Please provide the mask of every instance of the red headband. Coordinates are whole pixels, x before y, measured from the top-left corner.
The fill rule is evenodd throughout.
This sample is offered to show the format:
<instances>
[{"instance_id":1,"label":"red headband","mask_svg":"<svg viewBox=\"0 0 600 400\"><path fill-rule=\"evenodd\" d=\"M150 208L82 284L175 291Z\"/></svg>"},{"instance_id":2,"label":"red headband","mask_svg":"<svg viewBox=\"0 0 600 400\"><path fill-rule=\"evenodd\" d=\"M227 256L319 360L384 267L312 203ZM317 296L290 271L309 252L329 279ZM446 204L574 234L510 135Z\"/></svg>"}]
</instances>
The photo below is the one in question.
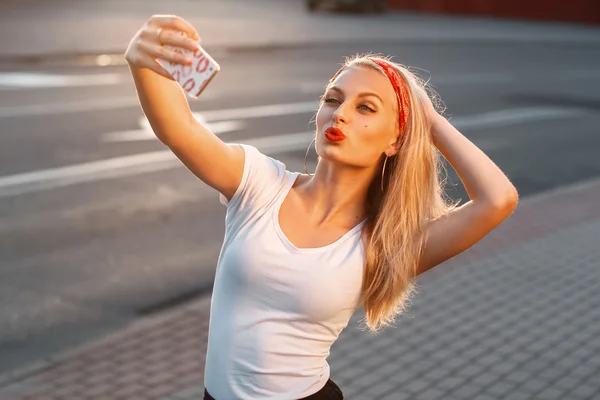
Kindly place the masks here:
<instances>
[{"instance_id":1,"label":"red headband","mask_svg":"<svg viewBox=\"0 0 600 400\"><path fill-rule=\"evenodd\" d=\"M403 129L407 121L409 109L409 97L404 82L396 68L395 68L386 61L379 59L370 58L369 59L381 67L389 79L393 87L397 97L399 114L400 129Z\"/></svg>"}]
</instances>

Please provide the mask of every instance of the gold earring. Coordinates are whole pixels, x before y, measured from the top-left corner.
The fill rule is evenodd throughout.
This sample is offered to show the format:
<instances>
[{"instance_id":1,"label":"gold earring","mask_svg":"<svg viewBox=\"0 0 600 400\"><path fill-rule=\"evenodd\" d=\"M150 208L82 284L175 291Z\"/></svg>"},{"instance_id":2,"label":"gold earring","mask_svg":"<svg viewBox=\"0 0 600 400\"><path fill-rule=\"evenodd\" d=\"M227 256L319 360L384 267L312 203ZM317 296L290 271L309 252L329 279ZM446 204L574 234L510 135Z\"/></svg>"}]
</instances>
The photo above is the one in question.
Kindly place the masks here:
<instances>
[{"instance_id":1,"label":"gold earring","mask_svg":"<svg viewBox=\"0 0 600 400\"><path fill-rule=\"evenodd\" d=\"M382 170L381 183L381 191L384 192L384 179L386 164L389 157L386 154L386 158L385 158Z\"/></svg>"},{"instance_id":2,"label":"gold earring","mask_svg":"<svg viewBox=\"0 0 600 400\"><path fill-rule=\"evenodd\" d=\"M316 138L314 138L309 145L306 152L304 160L304 165L306 174L310 175L307 169L307 164L306 166L307 161L307 157L311 146L316 140Z\"/></svg>"}]
</instances>

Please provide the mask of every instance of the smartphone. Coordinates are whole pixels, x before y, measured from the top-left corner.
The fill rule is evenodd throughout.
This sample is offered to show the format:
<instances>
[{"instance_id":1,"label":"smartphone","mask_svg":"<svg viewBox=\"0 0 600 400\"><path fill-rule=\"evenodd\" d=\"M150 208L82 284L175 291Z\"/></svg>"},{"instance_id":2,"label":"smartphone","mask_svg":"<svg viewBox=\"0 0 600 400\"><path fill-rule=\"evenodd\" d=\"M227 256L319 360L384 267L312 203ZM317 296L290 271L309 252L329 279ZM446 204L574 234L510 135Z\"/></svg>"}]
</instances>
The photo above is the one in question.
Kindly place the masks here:
<instances>
[{"instance_id":1,"label":"smartphone","mask_svg":"<svg viewBox=\"0 0 600 400\"><path fill-rule=\"evenodd\" d=\"M190 57L194 62L190 65L185 65L174 63L160 59L158 60L161 64L179 84L188 96L194 99L198 98L201 93L220 70L219 64L201 47L195 51L173 46L167 45L168 48L179 53Z\"/></svg>"}]
</instances>

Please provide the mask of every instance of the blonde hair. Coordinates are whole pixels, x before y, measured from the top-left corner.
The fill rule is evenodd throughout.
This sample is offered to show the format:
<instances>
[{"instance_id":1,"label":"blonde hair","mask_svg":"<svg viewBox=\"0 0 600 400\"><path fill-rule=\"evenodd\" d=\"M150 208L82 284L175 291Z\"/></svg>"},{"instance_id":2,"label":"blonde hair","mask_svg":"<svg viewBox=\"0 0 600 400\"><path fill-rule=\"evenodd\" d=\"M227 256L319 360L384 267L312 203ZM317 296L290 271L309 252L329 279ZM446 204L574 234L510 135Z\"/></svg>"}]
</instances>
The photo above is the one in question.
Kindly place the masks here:
<instances>
[{"instance_id":1,"label":"blonde hair","mask_svg":"<svg viewBox=\"0 0 600 400\"><path fill-rule=\"evenodd\" d=\"M357 55L346 59L345 63L329 82L328 89L342 71L349 66L363 66L377 70L387 77L382 68L370 59L376 58L385 61L397 70L404 82L410 105L407 121L400 134L400 145L398 154L387 159L384 176L376 174L369 188L367 204L367 219L363 227L363 234L366 238L366 252L362 291L362 300L367 328L373 333L394 323L399 315L404 312L416 288L414 281L427 237L427 222L442 217L459 203L452 204L443 191L446 178L439 173L445 170L441 155L433 143L426 111L432 99L437 100L435 93L421 78L402 65L391 61L387 56ZM380 191L383 178L384 192Z\"/></svg>"}]
</instances>

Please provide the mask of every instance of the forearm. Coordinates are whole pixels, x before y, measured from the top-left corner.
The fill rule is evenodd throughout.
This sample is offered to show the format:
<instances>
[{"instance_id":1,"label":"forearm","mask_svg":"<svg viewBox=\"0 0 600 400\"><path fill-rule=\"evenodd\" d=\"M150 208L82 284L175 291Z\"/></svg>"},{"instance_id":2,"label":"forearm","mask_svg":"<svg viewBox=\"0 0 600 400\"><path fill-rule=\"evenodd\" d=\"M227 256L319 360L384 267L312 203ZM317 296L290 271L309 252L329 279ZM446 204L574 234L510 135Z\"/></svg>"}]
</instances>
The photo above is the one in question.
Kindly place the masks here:
<instances>
[{"instance_id":1,"label":"forearm","mask_svg":"<svg viewBox=\"0 0 600 400\"><path fill-rule=\"evenodd\" d=\"M516 189L506 176L494 162L481 150L455 128L442 116L436 113L432 118L432 126L431 131L434 143L438 149L453 167L459 176L471 200L485 202L495 206L503 207L508 204L515 204L518 200L518 194Z\"/></svg>"},{"instance_id":2,"label":"forearm","mask_svg":"<svg viewBox=\"0 0 600 400\"><path fill-rule=\"evenodd\" d=\"M155 134L163 143L168 144L174 140L175 136L188 131L189 123L193 117L186 98L178 83L161 76L148 69L141 69L130 65L130 69L135 85L141 106Z\"/></svg>"}]
</instances>

